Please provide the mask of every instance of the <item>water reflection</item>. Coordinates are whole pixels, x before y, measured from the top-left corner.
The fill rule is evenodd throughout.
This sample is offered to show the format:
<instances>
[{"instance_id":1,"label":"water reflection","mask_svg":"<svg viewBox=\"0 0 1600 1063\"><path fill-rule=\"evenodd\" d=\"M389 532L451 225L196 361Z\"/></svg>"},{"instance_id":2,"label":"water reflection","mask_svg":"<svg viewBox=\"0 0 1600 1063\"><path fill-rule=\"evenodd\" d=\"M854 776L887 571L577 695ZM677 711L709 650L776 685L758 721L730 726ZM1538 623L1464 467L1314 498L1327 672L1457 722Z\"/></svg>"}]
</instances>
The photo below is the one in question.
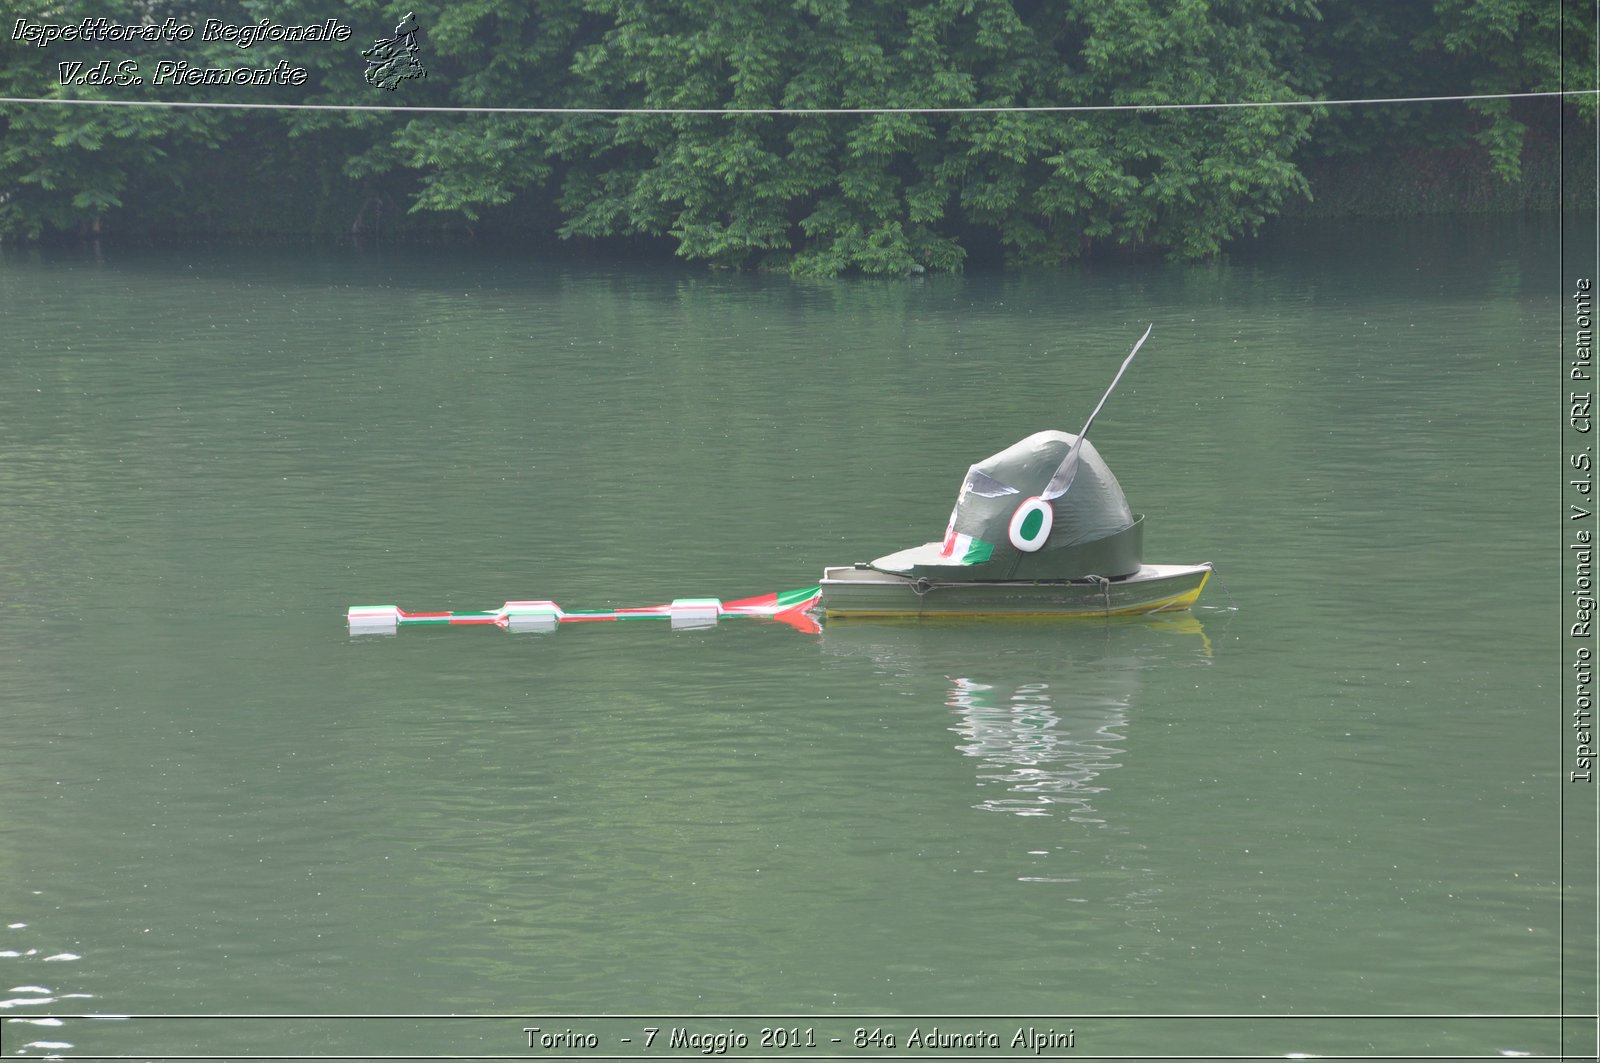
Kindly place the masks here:
<instances>
[{"instance_id":1,"label":"water reflection","mask_svg":"<svg viewBox=\"0 0 1600 1063\"><path fill-rule=\"evenodd\" d=\"M978 769L979 786L1005 786L1006 794L991 797L974 806L978 809L1033 817L1062 813L1074 820L1104 826L1106 822L1096 814L1090 798L1105 788L1094 781L1104 772L1120 767L1129 700L1134 692L1132 682L1124 682L1125 690L1090 699L1076 693L1065 696L1060 713L1052 702L1063 693L1052 694L1049 683L1026 683L1000 688L965 677L954 677L948 703L960 719L950 730L965 739L958 751L982 761ZM1130 681L1133 673L1122 673Z\"/></svg>"},{"instance_id":2,"label":"water reflection","mask_svg":"<svg viewBox=\"0 0 1600 1063\"><path fill-rule=\"evenodd\" d=\"M1159 666L1210 660L1211 646L1200 621L1191 614L1173 618L1139 618L1102 624L1017 622L952 625L835 622L825 627L821 641L829 654L867 656L880 671L913 677L942 676L941 707L956 718L947 728L961 739L954 749L975 761L976 786L985 793L974 809L1029 817L1056 816L1099 828L1111 826L1098 804L1109 785L1107 774L1123 766L1129 754L1129 728L1141 690L1141 672Z\"/></svg>"}]
</instances>

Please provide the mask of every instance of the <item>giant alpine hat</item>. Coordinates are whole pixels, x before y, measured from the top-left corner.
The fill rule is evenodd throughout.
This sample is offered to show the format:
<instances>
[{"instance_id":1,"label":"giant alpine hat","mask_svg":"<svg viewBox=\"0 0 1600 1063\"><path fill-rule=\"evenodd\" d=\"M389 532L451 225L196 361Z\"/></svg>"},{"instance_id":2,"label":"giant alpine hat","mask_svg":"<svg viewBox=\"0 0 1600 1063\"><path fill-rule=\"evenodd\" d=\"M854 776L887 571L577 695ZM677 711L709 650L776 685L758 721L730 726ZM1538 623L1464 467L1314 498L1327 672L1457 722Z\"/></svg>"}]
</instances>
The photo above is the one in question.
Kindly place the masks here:
<instances>
[{"instance_id":1,"label":"giant alpine hat","mask_svg":"<svg viewBox=\"0 0 1600 1063\"><path fill-rule=\"evenodd\" d=\"M1069 491L1058 482L1078 436L1058 431L1041 431L970 467L942 539L878 558L871 566L886 572L941 581L1066 580L1098 576L1116 578L1133 574L1142 564L1142 515L1132 514L1118 481L1092 443L1083 438L1068 474Z\"/></svg>"}]
</instances>

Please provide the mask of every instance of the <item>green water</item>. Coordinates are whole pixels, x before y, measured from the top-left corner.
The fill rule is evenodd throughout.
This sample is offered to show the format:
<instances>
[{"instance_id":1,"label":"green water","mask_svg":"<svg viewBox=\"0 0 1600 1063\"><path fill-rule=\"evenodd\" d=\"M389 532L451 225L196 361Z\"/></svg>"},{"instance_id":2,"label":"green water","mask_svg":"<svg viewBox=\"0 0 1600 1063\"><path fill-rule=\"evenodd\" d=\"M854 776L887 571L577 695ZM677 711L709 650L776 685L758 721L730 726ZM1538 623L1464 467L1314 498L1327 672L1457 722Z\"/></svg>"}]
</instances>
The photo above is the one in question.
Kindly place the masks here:
<instances>
[{"instance_id":1,"label":"green water","mask_svg":"<svg viewBox=\"0 0 1600 1063\"><path fill-rule=\"evenodd\" d=\"M1592 1008L1593 953L1563 920L1561 882L1582 902L1583 789L1564 837L1562 325L1567 291L1553 222L1523 221L1295 229L1218 265L1116 263L1029 274L816 282L445 250L0 251L0 916L4 1055L332 1049L345 1043L308 1020L263 1033L141 1020L18 1021L48 1014L353 1014L798 1016L1085 1015L1550 1015ZM470 627L351 638L342 617L351 603L466 610L543 597L575 610L751 594L814 583L821 570L938 537L967 465L1042 427L1075 430L1148 322L1157 329L1095 427L1096 444L1147 521L1146 560L1216 563L1219 574L1191 615L1155 621L918 626L834 622L816 636L753 621L687 632L656 624L584 625L541 636ZM1147 1052L1555 1053L1559 1022L1523 1019L1078 1024L1077 1055ZM368 1023L355 1052L528 1052L515 1019L477 1033Z\"/></svg>"}]
</instances>

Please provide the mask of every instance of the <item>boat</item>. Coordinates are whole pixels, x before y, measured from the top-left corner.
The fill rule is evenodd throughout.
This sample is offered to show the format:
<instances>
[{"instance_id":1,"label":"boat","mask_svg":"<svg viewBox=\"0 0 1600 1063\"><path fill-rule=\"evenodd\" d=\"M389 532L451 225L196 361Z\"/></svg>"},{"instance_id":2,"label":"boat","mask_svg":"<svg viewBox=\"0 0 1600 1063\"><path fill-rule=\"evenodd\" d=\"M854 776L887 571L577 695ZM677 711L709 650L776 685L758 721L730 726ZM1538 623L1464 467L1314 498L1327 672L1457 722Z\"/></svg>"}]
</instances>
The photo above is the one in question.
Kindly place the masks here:
<instances>
[{"instance_id":1,"label":"boat","mask_svg":"<svg viewBox=\"0 0 1600 1063\"><path fill-rule=\"evenodd\" d=\"M1115 579L955 581L906 576L880 570L865 563L823 569L820 608L827 618L915 618L920 619L1126 616L1188 609L1199 597L1214 568L1210 562L1192 565L1141 565L1133 574Z\"/></svg>"},{"instance_id":2,"label":"boat","mask_svg":"<svg viewBox=\"0 0 1600 1063\"><path fill-rule=\"evenodd\" d=\"M1147 327L1079 432L1039 431L968 468L942 539L863 562L824 569L818 609L827 617L937 617L1118 616L1186 609L1197 600L1214 569L1210 562L1186 565L1146 564L1142 558L1144 515L1133 513L1114 474L1088 438L1089 428L1152 330Z\"/></svg>"},{"instance_id":3,"label":"boat","mask_svg":"<svg viewBox=\"0 0 1600 1063\"><path fill-rule=\"evenodd\" d=\"M497 609L459 612L409 612L394 605L352 606L345 615L352 634L391 633L408 626L493 626L512 631L552 631L562 624L664 619L674 628L715 626L721 619L752 618L772 620L810 634L821 632L816 617L937 618L1109 617L1185 610L1195 603L1212 574L1213 564L1146 564L1142 559L1144 516L1132 512L1115 476L1087 436L1090 427L1153 329L1151 325L1133 347L1079 433L1040 431L969 467L942 539L848 566L825 568L819 585L726 602L713 598L683 598L661 605L593 611L568 611L548 600L508 601Z\"/></svg>"}]
</instances>

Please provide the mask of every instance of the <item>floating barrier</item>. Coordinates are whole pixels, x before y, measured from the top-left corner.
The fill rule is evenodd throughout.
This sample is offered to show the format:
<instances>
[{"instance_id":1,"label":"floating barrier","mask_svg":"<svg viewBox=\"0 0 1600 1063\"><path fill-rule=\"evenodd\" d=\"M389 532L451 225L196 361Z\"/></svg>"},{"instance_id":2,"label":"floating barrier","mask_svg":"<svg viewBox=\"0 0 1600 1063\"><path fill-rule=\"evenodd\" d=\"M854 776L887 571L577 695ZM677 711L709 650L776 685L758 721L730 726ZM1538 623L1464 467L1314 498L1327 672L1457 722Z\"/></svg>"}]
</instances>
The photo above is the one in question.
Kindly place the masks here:
<instances>
[{"instance_id":1,"label":"floating barrier","mask_svg":"<svg viewBox=\"0 0 1600 1063\"><path fill-rule=\"evenodd\" d=\"M723 619L750 617L774 620L810 634L821 630L810 612L820 600L820 587L814 586L727 602L714 598L682 598L663 605L602 611L567 612L553 601L508 601L497 610L460 612L407 612L394 605L351 606L346 613L351 634L391 634L403 626L438 625L458 626L491 625L512 631L554 631L560 624L632 620L667 620L674 629L714 626Z\"/></svg>"}]
</instances>

